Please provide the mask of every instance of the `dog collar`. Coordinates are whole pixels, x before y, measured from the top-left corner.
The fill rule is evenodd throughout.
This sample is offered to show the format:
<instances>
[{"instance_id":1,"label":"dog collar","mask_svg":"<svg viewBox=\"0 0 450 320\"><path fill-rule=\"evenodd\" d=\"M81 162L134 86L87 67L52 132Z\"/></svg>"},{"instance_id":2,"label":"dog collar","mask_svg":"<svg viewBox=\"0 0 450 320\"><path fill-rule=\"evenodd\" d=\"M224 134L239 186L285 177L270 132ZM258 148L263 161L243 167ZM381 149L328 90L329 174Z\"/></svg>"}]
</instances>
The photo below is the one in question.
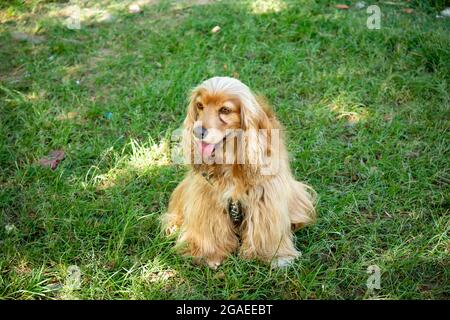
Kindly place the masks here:
<instances>
[{"instance_id":1,"label":"dog collar","mask_svg":"<svg viewBox=\"0 0 450 320\"><path fill-rule=\"evenodd\" d=\"M213 183L212 178L212 174L206 172L202 172L201 174L205 179L208 183L212 185Z\"/></svg>"}]
</instances>

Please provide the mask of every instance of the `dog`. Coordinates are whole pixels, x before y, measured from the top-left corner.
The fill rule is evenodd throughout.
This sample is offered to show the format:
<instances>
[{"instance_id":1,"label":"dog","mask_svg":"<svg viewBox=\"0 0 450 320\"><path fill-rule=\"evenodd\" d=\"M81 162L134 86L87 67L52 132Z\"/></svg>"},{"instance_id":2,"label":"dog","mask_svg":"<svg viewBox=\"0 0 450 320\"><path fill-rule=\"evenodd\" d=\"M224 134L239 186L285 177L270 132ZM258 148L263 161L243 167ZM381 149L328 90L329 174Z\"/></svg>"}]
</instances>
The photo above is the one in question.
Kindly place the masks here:
<instances>
[{"instance_id":1,"label":"dog","mask_svg":"<svg viewBox=\"0 0 450 320\"><path fill-rule=\"evenodd\" d=\"M291 264L300 254L295 247L293 239L296 230L315 221L316 215L315 205L316 193L311 187L294 179L290 169L288 155L284 142L282 127L272 109L263 97L255 94L238 79L227 77L213 77L201 83L191 93L182 135L184 155L191 169L172 193L167 212L163 216L164 231L169 235L177 234L177 246L183 255L192 257L195 262L205 263L215 270L230 254L237 252L244 259L255 259L269 263L274 267L285 267Z\"/></svg>"}]
</instances>

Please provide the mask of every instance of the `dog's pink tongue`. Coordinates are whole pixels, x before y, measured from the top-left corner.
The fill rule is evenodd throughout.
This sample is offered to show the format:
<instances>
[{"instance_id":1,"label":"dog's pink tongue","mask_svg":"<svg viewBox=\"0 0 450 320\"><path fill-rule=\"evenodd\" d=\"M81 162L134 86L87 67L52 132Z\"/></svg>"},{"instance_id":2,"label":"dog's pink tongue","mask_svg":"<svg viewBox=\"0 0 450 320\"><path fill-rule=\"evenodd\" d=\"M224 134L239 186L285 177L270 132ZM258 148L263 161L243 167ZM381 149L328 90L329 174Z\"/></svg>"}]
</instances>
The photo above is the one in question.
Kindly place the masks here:
<instances>
[{"instance_id":1,"label":"dog's pink tongue","mask_svg":"<svg viewBox=\"0 0 450 320\"><path fill-rule=\"evenodd\" d=\"M214 148L214 144L210 144L203 142L201 144L201 151L203 156L211 156L212 153Z\"/></svg>"}]
</instances>

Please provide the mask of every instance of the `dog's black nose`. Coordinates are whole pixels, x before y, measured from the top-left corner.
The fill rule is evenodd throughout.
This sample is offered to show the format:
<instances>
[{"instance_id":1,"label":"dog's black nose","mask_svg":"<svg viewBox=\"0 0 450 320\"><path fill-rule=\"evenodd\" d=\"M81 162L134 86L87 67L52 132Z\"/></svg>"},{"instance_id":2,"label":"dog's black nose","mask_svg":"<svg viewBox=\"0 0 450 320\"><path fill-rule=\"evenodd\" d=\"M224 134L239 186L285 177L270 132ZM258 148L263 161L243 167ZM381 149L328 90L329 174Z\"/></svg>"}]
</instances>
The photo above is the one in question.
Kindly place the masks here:
<instances>
[{"instance_id":1,"label":"dog's black nose","mask_svg":"<svg viewBox=\"0 0 450 320\"><path fill-rule=\"evenodd\" d=\"M207 129L201 126L198 126L193 129L193 130L195 137L199 139L204 139L206 137L207 133Z\"/></svg>"}]
</instances>

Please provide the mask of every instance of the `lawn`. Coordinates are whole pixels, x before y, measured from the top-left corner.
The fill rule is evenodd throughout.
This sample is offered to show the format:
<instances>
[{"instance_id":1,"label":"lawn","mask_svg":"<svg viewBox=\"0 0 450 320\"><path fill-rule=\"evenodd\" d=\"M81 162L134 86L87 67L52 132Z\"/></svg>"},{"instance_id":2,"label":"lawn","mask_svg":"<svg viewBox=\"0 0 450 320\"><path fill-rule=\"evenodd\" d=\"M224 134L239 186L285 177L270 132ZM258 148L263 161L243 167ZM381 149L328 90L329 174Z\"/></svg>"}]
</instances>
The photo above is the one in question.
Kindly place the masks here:
<instances>
[{"instance_id":1,"label":"lawn","mask_svg":"<svg viewBox=\"0 0 450 320\"><path fill-rule=\"evenodd\" d=\"M80 29L69 29L65 22L69 4L61 2L12 0L0 3L0 299L448 299L450 290L449 242L450 192L450 18L436 18L446 1L365 1L381 8L381 30L367 29L368 12L354 8L355 1L260 0L248 1L146 1L137 15L128 12L129 1L82 1ZM217 271L194 265L173 250L174 241L161 234L159 218L166 210L170 194L183 177L186 168L171 163L172 132L182 124L189 90L201 81L215 75L235 76L269 99L285 128L294 176L314 187L319 194L317 223L296 233L296 244L303 254L290 269L273 269L259 262L230 257ZM38 162L54 150L64 150L65 157L54 170ZM375 265L381 270L380 289L368 290L368 267ZM337 3L352 5L348 10L334 8ZM211 32L216 25L221 31Z\"/></svg>"}]
</instances>

